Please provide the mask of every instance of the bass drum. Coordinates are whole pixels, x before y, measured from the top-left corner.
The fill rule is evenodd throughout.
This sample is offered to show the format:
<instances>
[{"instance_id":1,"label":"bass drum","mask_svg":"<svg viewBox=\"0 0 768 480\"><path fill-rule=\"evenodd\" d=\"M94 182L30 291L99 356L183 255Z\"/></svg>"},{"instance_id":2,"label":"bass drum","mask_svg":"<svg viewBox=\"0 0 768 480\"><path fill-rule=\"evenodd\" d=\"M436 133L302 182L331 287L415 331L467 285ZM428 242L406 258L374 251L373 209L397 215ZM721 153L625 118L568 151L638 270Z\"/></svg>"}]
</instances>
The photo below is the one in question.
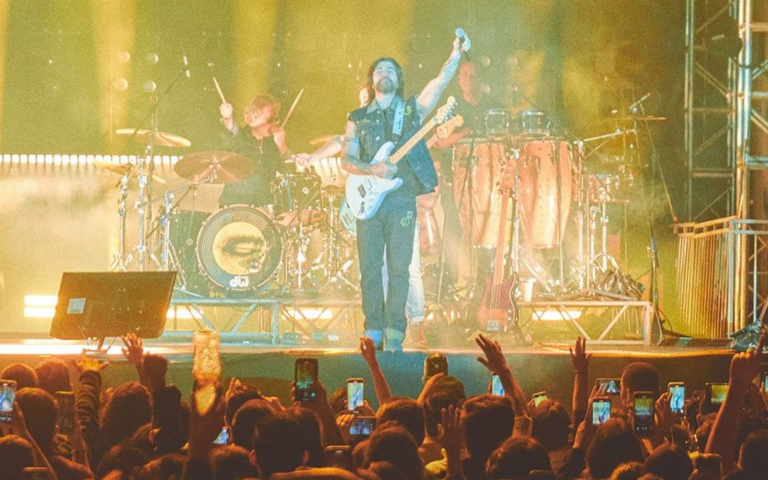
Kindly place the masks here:
<instances>
[{"instance_id":1,"label":"bass drum","mask_svg":"<svg viewBox=\"0 0 768 480\"><path fill-rule=\"evenodd\" d=\"M278 271L282 254L282 245L280 231L267 213L253 207L241 205L234 205L222 209L210 216L202 226L197 242L198 260L202 271L213 284L231 291L239 291L256 290L270 281Z\"/></svg>"}]
</instances>

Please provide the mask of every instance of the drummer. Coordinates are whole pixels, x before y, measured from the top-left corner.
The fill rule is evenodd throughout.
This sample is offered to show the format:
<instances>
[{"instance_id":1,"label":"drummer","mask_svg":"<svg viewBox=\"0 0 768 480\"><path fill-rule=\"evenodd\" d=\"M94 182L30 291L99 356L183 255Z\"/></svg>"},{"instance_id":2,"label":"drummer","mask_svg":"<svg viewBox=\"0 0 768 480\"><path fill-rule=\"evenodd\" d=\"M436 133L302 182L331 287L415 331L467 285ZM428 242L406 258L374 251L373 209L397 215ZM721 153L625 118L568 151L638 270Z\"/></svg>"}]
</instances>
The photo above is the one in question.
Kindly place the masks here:
<instances>
[{"instance_id":1,"label":"drummer","mask_svg":"<svg viewBox=\"0 0 768 480\"><path fill-rule=\"evenodd\" d=\"M244 110L245 126L241 129L233 119L233 105L224 102L220 106L221 121L225 129L221 136L228 150L249 158L255 165L254 174L242 181L225 185L219 200L220 207L237 204L251 205L256 207L272 204L271 184L275 179L278 172L283 173L286 159L291 155L286 142L286 131L276 123L281 105L272 95L257 95Z\"/></svg>"}]
</instances>

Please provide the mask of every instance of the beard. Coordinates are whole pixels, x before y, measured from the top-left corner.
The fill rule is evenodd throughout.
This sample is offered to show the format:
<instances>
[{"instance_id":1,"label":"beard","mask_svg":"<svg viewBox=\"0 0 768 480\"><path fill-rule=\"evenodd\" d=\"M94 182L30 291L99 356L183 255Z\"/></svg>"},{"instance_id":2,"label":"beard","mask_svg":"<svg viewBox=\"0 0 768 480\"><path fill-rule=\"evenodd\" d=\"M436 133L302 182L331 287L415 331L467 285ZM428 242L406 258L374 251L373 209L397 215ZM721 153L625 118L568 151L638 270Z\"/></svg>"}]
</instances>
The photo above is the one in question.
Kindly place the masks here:
<instances>
[{"instance_id":1,"label":"beard","mask_svg":"<svg viewBox=\"0 0 768 480\"><path fill-rule=\"evenodd\" d=\"M395 83L389 78L386 77L379 80L374 86L376 91L385 94L395 93L397 87Z\"/></svg>"}]
</instances>

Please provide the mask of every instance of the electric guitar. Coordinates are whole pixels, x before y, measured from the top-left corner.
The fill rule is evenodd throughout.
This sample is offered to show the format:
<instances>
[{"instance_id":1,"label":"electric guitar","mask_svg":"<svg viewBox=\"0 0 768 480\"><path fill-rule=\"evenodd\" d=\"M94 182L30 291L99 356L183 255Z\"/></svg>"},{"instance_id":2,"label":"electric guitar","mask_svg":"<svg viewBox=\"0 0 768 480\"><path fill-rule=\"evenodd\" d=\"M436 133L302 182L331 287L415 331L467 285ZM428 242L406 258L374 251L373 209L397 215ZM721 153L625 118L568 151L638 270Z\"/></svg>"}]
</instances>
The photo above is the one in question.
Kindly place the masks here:
<instances>
[{"instance_id":1,"label":"electric guitar","mask_svg":"<svg viewBox=\"0 0 768 480\"><path fill-rule=\"evenodd\" d=\"M402 179L397 178L387 179L372 175L361 175L351 174L347 177L345 192L347 202L353 214L359 219L363 220L371 218L378 210L387 194L402 186ZM443 123L453 116L456 103L454 97L449 97L445 105L439 109L436 115L430 121L426 123L414 134L395 152L391 153L395 146L394 142L387 142L379 149L371 162L371 165L381 163L385 158L389 157L391 163L395 165L404 158L409 151L434 127Z\"/></svg>"}]
</instances>

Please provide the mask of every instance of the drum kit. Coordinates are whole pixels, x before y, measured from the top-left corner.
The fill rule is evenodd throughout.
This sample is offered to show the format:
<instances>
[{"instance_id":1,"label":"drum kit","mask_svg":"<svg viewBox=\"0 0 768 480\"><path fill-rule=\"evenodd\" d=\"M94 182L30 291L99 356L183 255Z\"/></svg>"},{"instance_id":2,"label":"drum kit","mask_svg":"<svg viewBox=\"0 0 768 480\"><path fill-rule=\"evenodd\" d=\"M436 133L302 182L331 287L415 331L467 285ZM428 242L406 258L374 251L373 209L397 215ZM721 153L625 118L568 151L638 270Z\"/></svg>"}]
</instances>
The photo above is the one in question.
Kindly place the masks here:
<instances>
[{"instance_id":1,"label":"drum kit","mask_svg":"<svg viewBox=\"0 0 768 480\"><path fill-rule=\"evenodd\" d=\"M230 205L212 213L181 209L181 204L191 193L194 198L200 185L227 184L242 181L254 174L254 163L246 157L232 152L209 151L185 154L173 166L174 173L192 183L152 199L147 192L152 184L166 184L165 180L151 173L151 155L145 155L132 164L96 162L96 166L121 175L119 208L120 222L119 249L111 268L126 271L137 252L139 270L156 269L178 271L177 291L195 296L231 296L257 294L266 289L272 294L308 294L326 292L353 294L359 289L359 281L355 279L354 223L343 219L343 187L346 176L339 158L322 159L311 171L281 174L271 184L274 203L257 208L247 205ZM128 184L131 178L138 178L140 200L134 206L140 217L139 244L131 251L126 250L126 219ZM154 144L169 147L185 147L190 145L189 141L177 135L156 131ZM131 135L140 141L151 135L144 130L121 129L117 135ZM154 203L163 203L155 218L149 218Z\"/></svg>"},{"instance_id":2,"label":"drum kit","mask_svg":"<svg viewBox=\"0 0 768 480\"><path fill-rule=\"evenodd\" d=\"M609 250L609 204L627 205L634 192L634 170L638 164L630 157L637 142L636 122L665 119L661 117L632 117L613 119L620 126L610 133L591 138L573 139L555 134L547 114L537 110L521 111L514 117L504 109L492 109L485 112L485 135L481 137L464 137L454 145L452 155L453 182L452 189L465 239L473 249L505 248L504 278L516 278L515 290L505 294L526 302L532 301L531 283L541 285L535 297L558 299L608 298L615 300L639 299L643 286L619 270L619 263ZM514 184L510 197L512 204L511 213L503 218L501 179L509 169L513 169ZM615 156L605 154L604 145L619 141L623 147ZM509 236L499 236L500 229L508 230ZM499 245L499 239L504 239L505 245ZM442 292L438 289L438 303Z\"/></svg>"}]
</instances>

